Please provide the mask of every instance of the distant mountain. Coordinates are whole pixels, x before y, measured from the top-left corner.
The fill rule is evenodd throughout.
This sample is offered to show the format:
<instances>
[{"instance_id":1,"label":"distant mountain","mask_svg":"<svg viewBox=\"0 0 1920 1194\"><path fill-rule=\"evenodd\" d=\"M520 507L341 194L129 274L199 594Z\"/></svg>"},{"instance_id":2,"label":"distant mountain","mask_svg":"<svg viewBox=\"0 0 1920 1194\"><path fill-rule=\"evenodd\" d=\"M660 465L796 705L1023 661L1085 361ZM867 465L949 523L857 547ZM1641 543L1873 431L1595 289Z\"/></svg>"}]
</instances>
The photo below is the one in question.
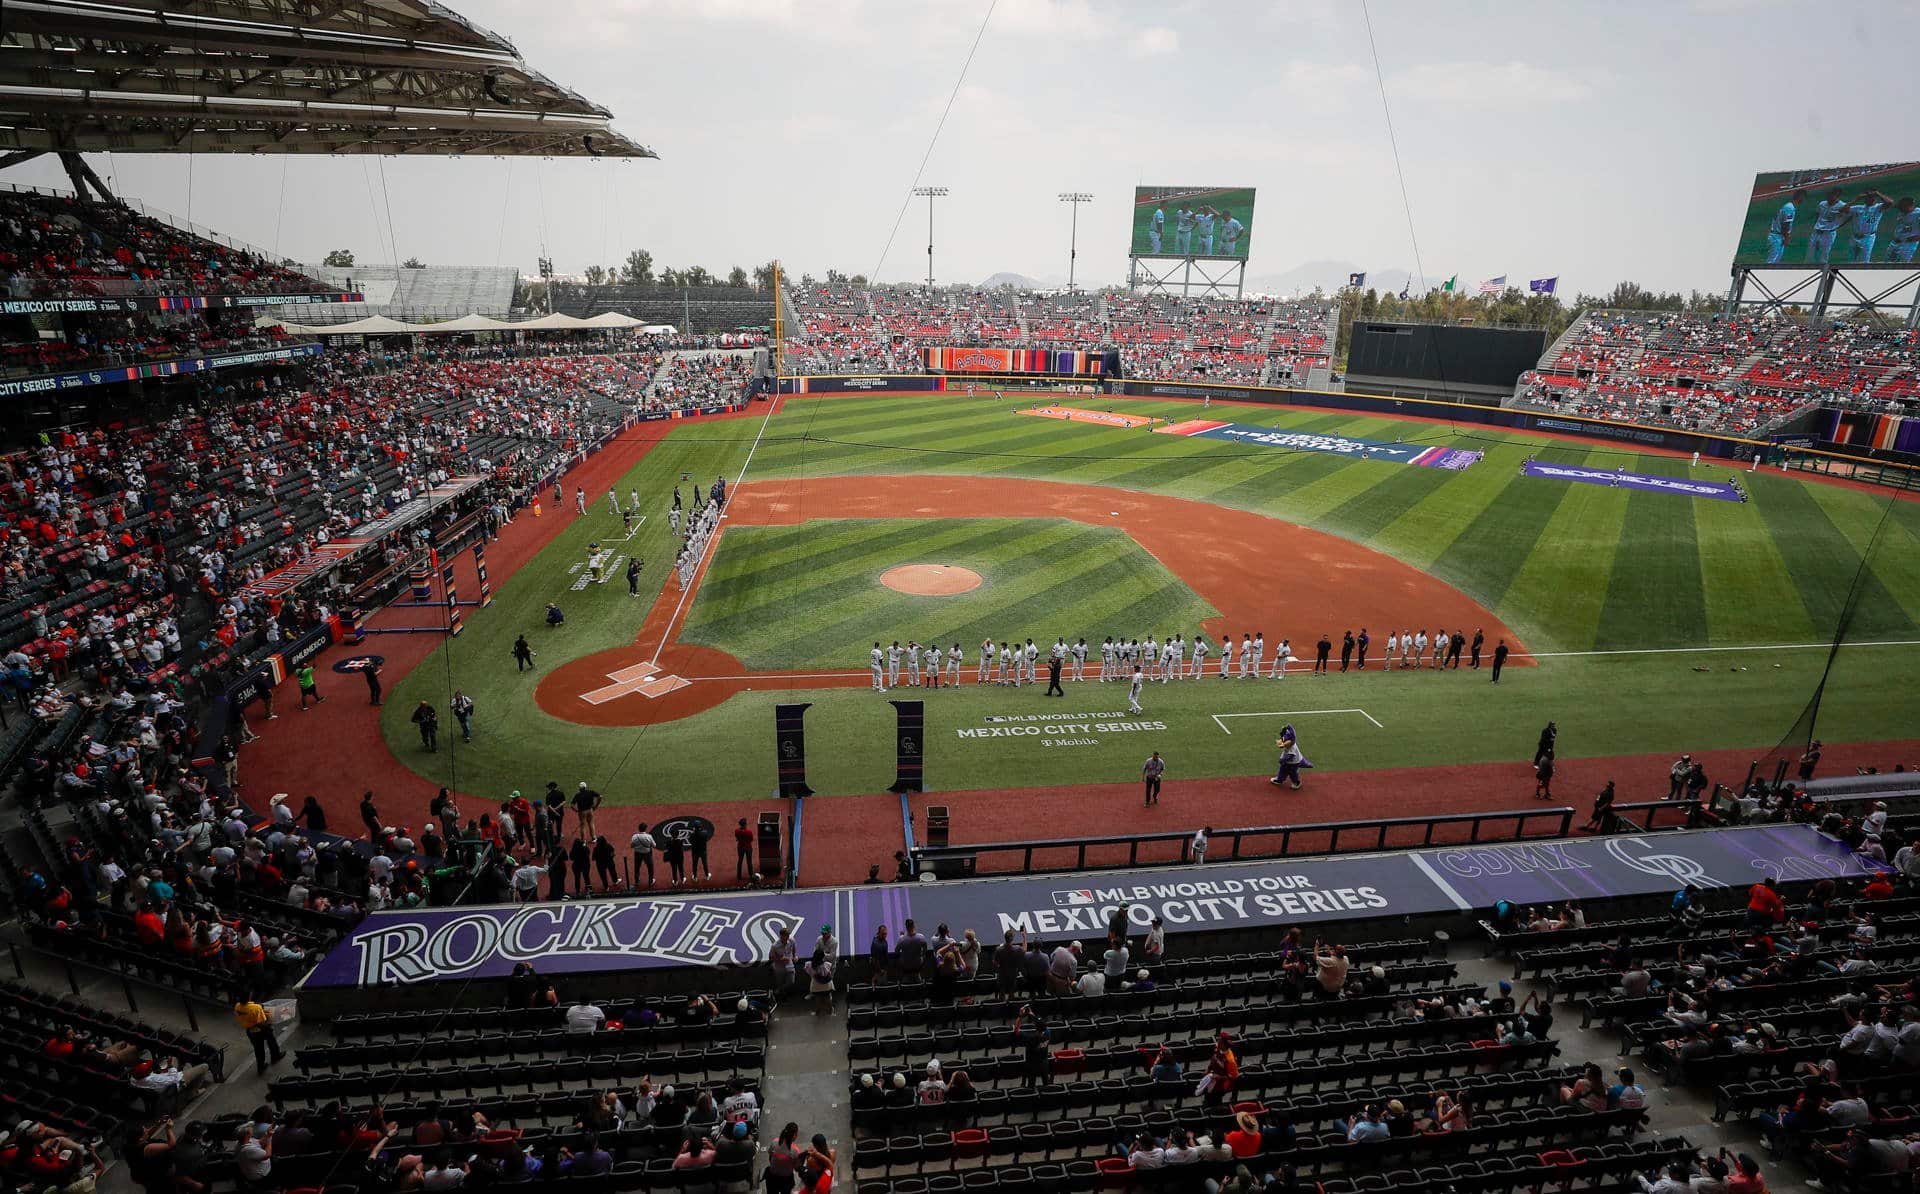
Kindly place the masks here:
<instances>
[{"instance_id":1,"label":"distant mountain","mask_svg":"<svg viewBox=\"0 0 1920 1194\"><path fill-rule=\"evenodd\" d=\"M1249 274L1245 281L1245 290L1254 293L1285 296L1308 292L1317 287L1330 294L1346 285L1351 274L1365 270L1366 286L1376 290L1397 292L1408 283L1410 272L1402 268L1366 268L1348 261L1332 260L1308 261L1279 274Z\"/></svg>"},{"instance_id":2,"label":"distant mountain","mask_svg":"<svg viewBox=\"0 0 1920 1194\"><path fill-rule=\"evenodd\" d=\"M980 289L990 289L1005 286L1010 286L1024 290L1042 289L1061 284L1058 280L1042 280L1014 272L998 272L976 284Z\"/></svg>"}]
</instances>

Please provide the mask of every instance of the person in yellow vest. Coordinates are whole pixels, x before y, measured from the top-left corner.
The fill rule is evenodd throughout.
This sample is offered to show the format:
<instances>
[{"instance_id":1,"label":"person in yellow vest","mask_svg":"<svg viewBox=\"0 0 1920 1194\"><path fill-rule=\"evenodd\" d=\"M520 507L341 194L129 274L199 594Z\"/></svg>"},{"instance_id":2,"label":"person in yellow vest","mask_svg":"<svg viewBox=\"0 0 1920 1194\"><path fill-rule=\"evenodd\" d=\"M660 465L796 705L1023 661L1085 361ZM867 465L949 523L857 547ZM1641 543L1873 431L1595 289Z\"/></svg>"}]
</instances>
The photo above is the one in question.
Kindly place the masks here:
<instances>
[{"instance_id":1,"label":"person in yellow vest","mask_svg":"<svg viewBox=\"0 0 1920 1194\"><path fill-rule=\"evenodd\" d=\"M235 1021L245 1032L253 1048L258 1073L264 1075L270 1064L278 1063L283 1058L283 1051L274 1036L268 1013L252 994L248 992L234 1006Z\"/></svg>"}]
</instances>

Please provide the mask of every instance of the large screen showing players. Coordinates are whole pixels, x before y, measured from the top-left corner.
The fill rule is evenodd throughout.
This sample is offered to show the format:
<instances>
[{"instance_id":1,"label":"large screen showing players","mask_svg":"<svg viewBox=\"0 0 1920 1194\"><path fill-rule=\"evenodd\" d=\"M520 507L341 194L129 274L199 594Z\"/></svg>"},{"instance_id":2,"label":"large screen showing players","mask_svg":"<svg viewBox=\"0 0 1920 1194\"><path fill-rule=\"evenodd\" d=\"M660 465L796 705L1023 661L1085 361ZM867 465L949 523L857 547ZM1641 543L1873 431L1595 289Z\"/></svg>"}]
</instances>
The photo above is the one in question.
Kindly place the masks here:
<instances>
[{"instance_id":1,"label":"large screen showing players","mask_svg":"<svg viewBox=\"0 0 1920 1194\"><path fill-rule=\"evenodd\" d=\"M1135 189L1130 254L1137 257L1181 257L1246 259L1249 251L1255 194L1255 188L1144 186Z\"/></svg>"},{"instance_id":2,"label":"large screen showing players","mask_svg":"<svg viewBox=\"0 0 1920 1194\"><path fill-rule=\"evenodd\" d=\"M1920 215L1914 204L1920 197L1920 162L1899 163L1763 173L1756 176L1736 252L1735 264L1788 266L1914 264L1920 240Z\"/></svg>"}]
</instances>

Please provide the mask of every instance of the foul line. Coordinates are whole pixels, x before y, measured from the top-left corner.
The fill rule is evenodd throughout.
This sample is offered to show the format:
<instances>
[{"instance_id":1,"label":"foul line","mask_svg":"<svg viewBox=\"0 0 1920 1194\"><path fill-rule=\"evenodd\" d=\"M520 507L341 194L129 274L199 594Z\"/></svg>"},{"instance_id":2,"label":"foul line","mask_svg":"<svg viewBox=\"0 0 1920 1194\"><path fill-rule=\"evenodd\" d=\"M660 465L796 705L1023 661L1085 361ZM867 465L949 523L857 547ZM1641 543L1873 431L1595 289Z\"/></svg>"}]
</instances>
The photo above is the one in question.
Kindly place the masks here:
<instances>
[{"instance_id":1,"label":"foul line","mask_svg":"<svg viewBox=\"0 0 1920 1194\"><path fill-rule=\"evenodd\" d=\"M1517 658L1546 658L1657 654L1674 654L1720 652L1745 652L1779 650L1831 650L1835 644L1828 642L1631 649L1520 653L1513 654ZM1841 640L1841 648L1920 646L1920 640L1884 640L1857 642Z\"/></svg>"},{"instance_id":2,"label":"foul line","mask_svg":"<svg viewBox=\"0 0 1920 1194\"><path fill-rule=\"evenodd\" d=\"M1216 714L1210 715L1220 729L1231 737L1232 732L1224 723L1223 718L1242 717L1262 717L1346 714L1357 714L1364 717L1377 728L1385 727L1363 709L1355 708L1335 709Z\"/></svg>"},{"instance_id":3,"label":"foul line","mask_svg":"<svg viewBox=\"0 0 1920 1194\"><path fill-rule=\"evenodd\" d=\"M693 579L680 595L650 662L657 664L665 647L672 639L673 629L689 597L698 586L700 576L719 541L721 528L716 520L715 529L692 573ZM738 489L769 423L781 404L773 402L764 418L734 483L734 491ZM723 508L721 519L727 517Z\"/></svg>"}]
</instances>

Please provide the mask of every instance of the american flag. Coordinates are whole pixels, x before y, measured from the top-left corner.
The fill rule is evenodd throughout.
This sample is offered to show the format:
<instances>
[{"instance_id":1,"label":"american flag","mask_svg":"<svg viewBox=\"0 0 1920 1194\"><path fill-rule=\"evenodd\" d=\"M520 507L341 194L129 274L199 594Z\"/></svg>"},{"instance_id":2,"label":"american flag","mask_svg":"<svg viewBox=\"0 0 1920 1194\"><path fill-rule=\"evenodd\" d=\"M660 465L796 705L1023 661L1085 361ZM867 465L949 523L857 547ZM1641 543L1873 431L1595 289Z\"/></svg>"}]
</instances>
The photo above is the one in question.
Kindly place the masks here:
<instances>
[{"instance_id":1,"label":"american flag","mask_svg":"<svg viewBox=\"0 0 1920 1194\"><path fill-rule=\"evenodd\" d=\"M1504 292L1507 284L1506 276L1502 275L1497 277L1483 281L1479 284L1478 293L1484 295L1496 295Z\"/></svg>"}]
</instances>

